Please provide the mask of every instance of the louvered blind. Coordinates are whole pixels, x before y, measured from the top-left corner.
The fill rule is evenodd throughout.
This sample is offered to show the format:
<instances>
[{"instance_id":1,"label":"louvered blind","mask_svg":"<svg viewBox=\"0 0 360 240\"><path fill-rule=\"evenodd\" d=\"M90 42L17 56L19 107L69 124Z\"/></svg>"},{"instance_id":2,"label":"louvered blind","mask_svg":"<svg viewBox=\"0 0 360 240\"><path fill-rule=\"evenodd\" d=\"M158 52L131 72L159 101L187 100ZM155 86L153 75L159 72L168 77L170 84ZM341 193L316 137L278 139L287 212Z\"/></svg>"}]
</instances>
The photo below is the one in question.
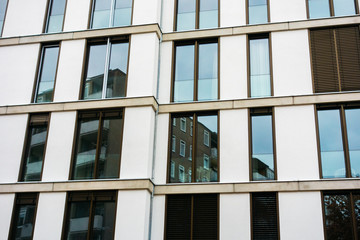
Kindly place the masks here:
<instances>
[{"instance_id":1,"label":"louvered blind","mask_svg":"<svg viewBox=\"0 0 360 240\"><path fill-rule=\"evenodd\" d=\"M166 240L181 240L190 239L191 233L191 204L192 200L191 199L192 195L169 195L167 198L167 204L166 227Z\"/></svg>"},{"instance_id":2,"label":"louvered blind","mask_svg":"<svg viewBox=\"0 0 360 240\"><path fill-rule=\"evenodd\" d=\"M193 240L214 240L218 239L217 235L218 231L217 227L218 203L217 205L218 200L218 196L213 194L206 194L202 195L194 195L193 231Z\"/></svg>"}]
</instances>

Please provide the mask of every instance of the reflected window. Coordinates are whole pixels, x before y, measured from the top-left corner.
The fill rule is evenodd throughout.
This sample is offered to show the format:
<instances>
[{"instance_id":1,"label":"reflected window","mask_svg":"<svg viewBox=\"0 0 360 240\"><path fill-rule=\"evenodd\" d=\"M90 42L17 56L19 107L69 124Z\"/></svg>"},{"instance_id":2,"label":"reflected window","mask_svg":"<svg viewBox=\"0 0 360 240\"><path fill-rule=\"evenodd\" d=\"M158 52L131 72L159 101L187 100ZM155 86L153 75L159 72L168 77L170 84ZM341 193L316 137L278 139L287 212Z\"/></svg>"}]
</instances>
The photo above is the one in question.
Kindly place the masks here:
<instances>
[{"instance_id":1,"label":"reflected window","mask_svg":"<svg viewBox=\"0 0 360 240\"><path fill-rule=\"evenodd\" d=\"M43 165L45 153L45 149L47 137L49 114L42 114L40 115L31 115L30 118L26 140L24 156L22 162L22 164L19 181L40 181L41 179Z\"/></svg>"},{"instance_id":2,"label":"reflected window","mask_svg":"<svg viewBox=\"0 0 360 240\"><path fill-rule=\"evenodd\" d=\"M126 93L127 70L129 45L128 41L111 39L108 39L107 42L98 42L90 43L88 49L88 53L86 69L83 85L83 90L82 99L88 100L89 99L99 99L110 98L125 97Z\"/></svg>"},{"instance_id":3,"label":"reflected window","mask_svg":"<svg viewBox=\"0 0 360 240\"><path fill-rule=\"evenodd\" d=\"M186 132L186 118L181 118L180 121L180 129L184 132ZM176 123L176 118L175 121Z\"/></svg>"},{"instance_id":4,"label":"reflected window","mask_svg":"<svg viewBox=\"0 0 360 240\"><path fill-rule=\"evenodd\" d=\"M45 30L46 33L50 33L61 32L63 29L64 14L65 10L66 0L50 0L49 2L48 9L46 25Z\"/></svg>"},{"instance_id":5,"label":"reflected window","mask_svg":"<svg viewBox=\"0 0 360 240\"><path fill-rule=\"evenodd\" d=\"M311 19L320 18L324 18L332 16L342 16L355 15L356 13L356 5L355 0L307 0L309 13L309 18Z\"/></svg>"},{"instance_id":6,"label":"reflected window","mask_svg":"<svg viewBox=\"0 0 360 240\"><path fill-rule=\"evenodd\" d=\"M87 179L94 179L98 178L102 179L109 178L119 178L120 160L120 151L122 143L123 110L108 110L106 111L83 112L79 114L77 137L76 141L72 172L72 179L76 180Z\"/></svg>"},{"instance_id":7,"label":"reflected window","mask_svg":"<svg viewBox=\"0 0 360 240\"><path fill-rule=\"evenodd\" d=\"M176 150L176 136L173 135L172 138L172 152L175 152Z\"/></svg>"},{"instance_id":8,"label":"reflected window","mask_svg":"<svg viewBox=\"0 0 360 240\"><path fill-rule=\"evenodd\" d=\"M170 151L170 163L174 162L177 166L181 165L184 170L180 173L185 175L170 177L169 180L172 183L187 182L214 182L218 181L218 120L217 113L196 113L194 114L189 114L173 115L171 121L174 119L185 119L187 124L191 122L193 123L193 133L182 131L175 127L171 127L172 135L180 139L180 153ZM204 145L204 131L208 131L208 145ZM190 146L190 150L186 151L186 145ZM192 176L188 175L193 172Z\"/></svg>"},{"instance_id":9,"label":"reflected window","mask_svg":"<svg viewBox=\"0 0 360 240\"><path fill-rule=\"evenodd\" d=\"M217 40L206 41L199 41L175 44L175 62L173 90L173 102L205 101L218 99L218 47Z\"/></svg>"},{"instance_id":10,"label":"reflected window","mask_svg":"<svg viewBox=\"0 0 360 240\"><path fill-rule=\"evenodd\" d=\"M218 11L218 0L177 0L176 31L182 31L198 29L202 29L217 28L218 26L218 18L219 20Z\"/></svg>"},{"instance_id":11,"label":"reflected window","mask_svg":"<svg viewBox=\"0 0 360 240\"><path fill-rule=\"evenodd\" d=\"M39 67L37 81L36 85L35 92L34 102L36 103L53 102L53 95L56 76L58 63L59 45L49 45L47 46L43 46L42 48Z\"/></svg>"},{"instance_id":12,"label":"reflected window","mask_svg":"<svg viewBox=\"0 0 360 240\"><path fill-rule=\"evenodd\" d=\"M91 29L127 26L131 25L132 11L132 0L93 0L91 21L90 26Z\"/></svg>"},{"instance_id":13,"label":"reflected window","mask_svg":"<svg viewBox=\"0 0 360 240\"><path fill-rule=\"evenodd\" d=\"M170 171L170 177L173 178L175 177L175 164L172 160L171 162Z\"/></svg>"},{"instance_id":14,"label":"reflected window","mask_svg":"<svg viewBox=\"0 0 360 240\"><path fill-rule=\"evenodd\" d=\"M183 183L184 181L185 183L185 168L181 165L179 165L179 182Z\"/></svg>"},{"instance_id":15,"label":"reflected window","mask_svg":"<svg viewBox=\"0 0 360 240\"><path fill-rule=\"evenodd\" d=\"M268 4L267 0L248 0L248 23L251 24L261 24L266 23L269 21L268 18Z\"/></svg>"},{"instance_id":16,"label":"reflected window","mask_svg":"<svg viewBox=\"0 0 360 240\"><path fill-rule=\"evenodd\" d=\"M67 211L65 221L65 231L62 239L72 240L73 239L113 239L114 235L114 229L117 195L115 191L100 191L96 192L74 192L68 193Z\"/></svg>"},{"instance_id":17,"label":"reflected window","mask_svg":"<svg viewBox=\"0 0 360 240\"><path fill-rule=\"evenodd\" d=\"M250 118L251 122L251 158L252 180L272 180L276 179L275 167L274 148L273 124L272 115L272 109L271 108L267 109L251 109L251 114Z\"/></svg>"},{"instance_id":18,"label":"reflected window","mask_svg":"<svg viewBox=\"0 0 360 240\"><path fill-rule=\"evenodd\" d=\"M33 239L33 230L34 228L37 205L38 193L22 193L20 194L16 194L15 203L12 221L10 234L9 239L24 240Z\"/></svg>"},{"instance_id":19,"label":"reflected window","mask_svg":"<svg viewBox=\"0 0 360 240\"><path fill-rule=\"evenodd\" d=\"M2 32L4 23L5 17L7 6L7 4L8 0L0 0L0 37L2 36Z\"/></svg>"}]
</instances>

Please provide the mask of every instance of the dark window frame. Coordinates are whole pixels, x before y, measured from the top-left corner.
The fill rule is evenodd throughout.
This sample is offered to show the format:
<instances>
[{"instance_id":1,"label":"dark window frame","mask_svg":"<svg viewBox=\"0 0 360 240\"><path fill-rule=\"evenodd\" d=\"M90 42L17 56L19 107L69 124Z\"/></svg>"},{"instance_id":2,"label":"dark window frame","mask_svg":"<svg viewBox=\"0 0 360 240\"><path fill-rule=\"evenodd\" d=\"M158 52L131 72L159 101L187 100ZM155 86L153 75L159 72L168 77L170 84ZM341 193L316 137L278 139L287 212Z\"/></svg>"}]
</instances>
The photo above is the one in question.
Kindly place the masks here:
<instances>
[{"instance_id":1,"label":"dark window frame","mask_svg":"<svg viewBox=\"0 0 360 240\"><path fill-rule=\"evenodd\" d=\"M332 17L337 17L339 16L335 16L335 15L333 0L328 0L329 4L329 8L330 16L329 15L330 19ZM309 0L306 0L306 5L307 19L322 19L320 18L310 18L310 11L309 4ZM355 6L354 4L355 8L355 14L359 14L359 10L358 1L356 0L354 0ZM348 15L351 16L355 16L353 15ZM338 17L342 17L344 16L340 16Z\"/></svg>"},{"instance_id":2,"label":"dark window frame","mask_svg":"<svg viewBox=\"0 0 360 240\"><path fill-rule=\"evenodd\" d=\"M52 34L48 32L48 30L52 7L53 3L56 0L48 0L47 3L46 12L44 21L43 30L42 32L48 34ZM61 26L61 31L57 32L51 32L54 33L59 33L63 32L64 29L65 19L67 8L67 4L68 0L64 0L65 2L63 17L62 28Z\"/></svg>"},{"instance_id":3,"label":"dark window frame","mask_svg":"<svg viewBox=\"0 0 360 240\"><path fill-rule=\"evenodd\" d=\"M249 15L250 17L249 10L250 5L249 2L251 0L246 0L245 2L246 6L245 4L246 12L246 24L249 25L254 25L267 24L271 22L270 9L270 5L269 7L270 3L269 5L270 0L266 0L267 10L267 22L265 23L250 24L249 21Z\"/></svg>"}]
</instances>

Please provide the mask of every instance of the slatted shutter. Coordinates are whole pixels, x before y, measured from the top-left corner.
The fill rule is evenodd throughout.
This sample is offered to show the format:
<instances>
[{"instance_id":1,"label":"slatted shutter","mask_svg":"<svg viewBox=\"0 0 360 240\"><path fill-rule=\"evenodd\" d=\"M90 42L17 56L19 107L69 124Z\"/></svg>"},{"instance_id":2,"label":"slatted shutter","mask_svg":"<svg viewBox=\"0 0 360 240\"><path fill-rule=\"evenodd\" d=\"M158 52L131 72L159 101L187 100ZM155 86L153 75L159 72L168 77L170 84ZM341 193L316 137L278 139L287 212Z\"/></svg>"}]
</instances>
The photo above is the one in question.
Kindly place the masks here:
<instances>
[{"instance_id":1,"label":"slatted shutter","mask_svg":"<svg viewBox=\"0 0 360 240\"><path fill-rule=\"evenodd\" d=\"M252 228L253 240L278 240L278 236L277 213L277 206L276 193L252 193Z\"/></svg>"},{"instance_id":2,"label":"slatted shutter","mask_svg":"<svg viewBox=\"0 0 360 240\"><path fill-rule=\"evenodd\" d=\"M166 227L166 240L185 240L190 239L191 235L191 209L192 195L168 195L167 198L167 204Z\"/></svg>"}]
</instances>

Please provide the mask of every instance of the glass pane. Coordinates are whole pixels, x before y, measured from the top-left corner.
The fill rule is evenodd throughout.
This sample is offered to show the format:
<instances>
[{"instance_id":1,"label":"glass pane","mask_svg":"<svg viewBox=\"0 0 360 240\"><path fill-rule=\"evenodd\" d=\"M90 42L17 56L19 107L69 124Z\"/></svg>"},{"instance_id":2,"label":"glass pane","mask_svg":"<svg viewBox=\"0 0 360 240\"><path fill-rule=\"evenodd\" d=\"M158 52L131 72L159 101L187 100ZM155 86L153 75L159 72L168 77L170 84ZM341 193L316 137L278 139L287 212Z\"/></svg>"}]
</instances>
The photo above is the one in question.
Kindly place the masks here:
<instances>
[{"instance_id":1,"label":"glass pane","mask_svg":"<svg viewBox=\"0 0 360 240\"><path fill-rule=\"evenodd\" d=\"M72 202L70 205L69 210L69 214L67 222L68 226L66 237L67 240L86 240L87 238L89 220L90 208L90 202Z\"/></svg>"},{"instance_id":2,"label":"glass pane","mask_svg":"<svg viewBox=\"0 0 360 240\"><path fill-rule=\"evenodd\" d=\"M352 234L352 222L351 217L350 202L349 195L324 195L325 220L325 227L326 235L327 239L353 239Z\"/></svg>"},{"instance_id":3,"label":"glass pane","mask_svg":"<svg viewBox=\"0 0 360 240\"><path fill-rule=\"evenodd\" d=\"M195 28L196 8L196 0L178 0L178 4L177 23L177 31L188 30L196 29Z\"/></svg>"},{"instance_id":4,"label":"glass pane","mask_svg":"<svg viewBox=\"0 0 360 240\"><path fill-rule=\"evenodd\" d=\"M3 21L4 20L7 4L7 0L0 0L0 21Z\"/></svg>"},{"instance_id":5,"label":"glass pane","mask_svg":"<svg viewBox=\"0 0 360 240\"><path fill-rule=\"evenodd\" d=\"M75 160L73 179L77 180L82 179L90 179L94 178L94 164L96 155L97 139L98 135L99 119L81 119L79 126L79 132L77 137L78 139Z\"/></svg>"},{"instance_id":6,"label":"glass pane","mask_svg":"<svg viewBox=\"0 0 360 240\"><path fill-rule=\"evenodd\" d=\"M264 39L256 39L250 40L250 75L251 93L251 97L264 97L271 96L270 66L269 47L268 39L266 38Z\"/></svg>"},{"instance_id":7,"label":"glass pane","mask_svg":"<svg viewBox=\"0 0 360 240\"><path fill-rule=\"evenodd\" d=\"M268 21L268 16L267 1L265 0L249 0L249 24L256 24L267 23Z\"/></svg>"},{"instance_id":8,"label":"glass pane","mask_svg":"<svg viewBox=\"0 0 360 240\"><path fill-rule=\"evenodd\" d=\"M50 15L52 16L57 15L63 15L65 10L65 6L66 0L52 0L52 4L51 11Z\"/></svg>"},{"instance_id":9,"label":"glass pane","mask_svg":"<svg viewBox=\"0 0 360 240\"><path fill-rule=\"evenodd\" d=\"M174 118L172 119L180 123L181 119L186 122L185 126L187 127L186 131L181 130L180 124L172 125L172 136L175 137L176 141L171 141L171 149L174 149L174 151L171 151L171 157L170 162L173 163L173 172L170 171L170 175L169 180L170 183L191 182L191 174L189 176L189 170L191 172L192 168L192 164L189 147L192 145L192 135L190 132L190 124L193 120L193 117L177 117L179 118ZM185 143L185 148L180 146L181 142ZM181 154L180 152L185 150L185 154ZM178 144L178 145L173 148L173 144Z\"/></svg>"},{"instance_id":10,"label":"glass pane","mask_svg":"<svg viewBox=\"0 0 360 240\"><path fill-rule=\"evenodd\" d=\"M32 239L32 236L35 212L36 206L34 205L17 205L16 207L16 211L15 215L16 219L16 224L14 227L14 235L13 233L14 238L12 239L21 240L27 240Z\"/></svg>"},{"instance_id":11,"label":"glass pane","mask_svg":"<svg viewBox=\"0 0 360 240\"><path fill-rule=\"evenodd\" d=\"M200 0L200 11L199 28L201 29L210 28L214 28L218 27L218 0Z\"/></svg>"},{"instance_id":12,"label":"glass pane","mask_svg":"<svg viewBox=\"0 0 360 240\"><path fill-rule=\"evenodd\" d=\"M93 222L92 239L110 240L113 239L113 235L115 218L115 202L96 202L95 205L95 212Z\"/></svg>"},{"instance_id":13,"label":"glass pane","mask_svg":"<svg viewBox=\"0 0 360 240\"><path fill-rule=\"evenodd\" d=\"M339 16L352 15L356 14L355 9L355 4L354 0L333 0L334 8L334 12L335 16Z\"/></svg>"},{"instance_id":14,"label":"glass pane","mask_svg":"<svg viewBox=\"0 0 360 240\"><path fill-rule=\"evenodd\" d=\"M43 49L43 56L38 86L36 100L35 102L39 103L44 102L51 102L53 97L53 91L56 73L59 47L46 47L44 48Z\"/></svg>"},{"instance_id":15,"label":"glass pane","mask_svg":"<svg viewBox=\"0 0 360 240\"><path fill-rule=\"evenodd\" d=\"M217 78L219 73L217 72L218 68L217 56L218 48L217 43L213 43L209 44L199 44L199 65L198 70L199 68L198 79L198 101L208 100L212 100L217 99L218 87L217 88L218 82Z\"/></svg>"},{"instance_id":16,"label":"glass pane","mask_svg":"<svg viewBox=\"0 0 360 240\"><path fill-rule=\"evenodd\" d=\"M116 0L116 2L114 14L114 23L113 25L117 27L118 26L127 26L131 24L132 4L132 0Z\"/></svg>"},{"instance_id":17,"label":"glass pane","mask_svg":"<svg viewBox=\"0 0 360 240\"><path fill-rule=\"evenodd\" d=\"M264 115L260 116L251 116L252 132L252 176L253 180L270 180L275 179L274 165L273 144L272 119L272 115Z\"/></svg>"},{"instance_id":18,"label":"glass pane","mask_svg":"<svg viewBox=\"0 0 360 240\"><path fill-rule=\"evenodd\" d=\"M1 38L1 34L3 26L3 21L0 20L0 36Z\"/></svg>"},{"instance_id":19,"label":"glass pane","mask_svg":"<svg viewBox=\"0 0 360 240\"><path fill-rule=\"evenodd\" d=\"M111 119L105 119L103 122L101 140L101 144L99 160L98 165L98 178L114 178L119 177L120 159L120 155L122 126L122 119L118 118L113 118Z\"/></svg>"},{"instance_id":20,"label":"glass pane","mask_svg":"<svg viewBox=\"0 0 360 240\"><path fill-rule=\"evenodd\" d=\"M106 98L118 97L125 97L126 79L127 74L128 52L128 43L118 43L116 44L112 44L111 49L111 54L110 59L108 76Z\"/></svg>"},{"instance_id":21,"label":"glass pane","mask_svg":"<svg viewBox=\"0 0 360 240\"><path fill-rule=\"evenodd\" d=\"M27 146L25 156L26 156L23 168L23 172L22 181L41 181L41 172L42 170L46 139L47 135L47 128L46 124L41 126L34 126L30 127Z\"/></svg>"},{"instance_id":22,"label":"glass pane","mask_svg":"<svg viewBox=\"0 0 360 240\"><path fill-rule=\"evenodd\" d=\"M310 19L328 17L330 17L330 13L329 0L308 0L309 8L309 15Z\"/></svg>"},{"instance_id":23,"label":"glass pane","mask_svg":"<svg viewBox=\"0 0 360 240\"><path fill-rule=\"evenodd\" d=\"M175 77L174 88L174 102L193 101L194 89L194 45L187 45L185 46L177 46L176 49Z\"/></svg>"},{"instance_id":24,"label":"glass pane","mask_svg":"<svg viewBox=\"0 0 360 240\"><path fill-rule=\"evenodd\" d=\"M360 177L360 127L359 129L360 122L360 109L346 109L345 111L346 121L347 133L349 149L350 161L351 173L352 177Z\"/></svg>"},{"instance_id":25,"label":"glass pane","mask_svg":"<svg viewBox=\"0 0 360 240\"><path fill-rule=\"evenodd\" d=\"M103 81L104 75L105 65L106 53L107 45L94 45L89 48L89 54L87 66L86 80L85 82L83 99L100 99L102 96Z\"/></svg>"},{"instance_id":26,"label":"glass pane","mask_svg":"<svg viewBox=\"0 0 360 240\"><path fill-rule=\"evenodd\" d=\"M49 19L47 31L47 33L61 32L62 31L63 19L63 15L53 15L55 16L50 16Z\"/></svg>"},{"instance_id":27,"label":"glass pane","mask_svg":"<svg viewBox=\"0 0 360 240\"><path fill-rule=\"evenodd\" d=\"M196 163L195 182L214 182L218 181L218 124L216 114L211 116L199 116L197 119L197 123L196 127L197 131L196 155ZM207 136L209 139L209 141L206 140ZM207 131L210 134L206 134Z\"/></svg>"},{"instance_id":28,"label":"glass pane","mask_svg":"<svg viewBox=\"0 0 360 240\"><path fill-rule=\"evenodd\" d=\"M95 2L95 6L93 14L92 25L91 27L92 29L109 27L110 15L111 4L111 0L96 0Z\"/></svg>"},{"instance_id":29,"label":"glass pane","mask_svg":"<svg viewBox=\"0 0 360 240\"><path fill-rule=\"evenodd\" d=\"M354 205L355 215L356 227L357 235L360 236L359 233L360 235L360 195L358 194L353 194Z\"/></svg>"},{"instance_id":30,"label":"glass pane","mask_svg":"<svg viewBox=\"0 0 360 240\"><path fill-rule=\"evenodd\" d=\"M340 118L340 112L337 108L336 110L319 110L318 113L319 135L320 139L320 148L321 154L322 172L323 178L345 177L346 175L344 156L342 137Z\"/></svg>"}]
</instances>

